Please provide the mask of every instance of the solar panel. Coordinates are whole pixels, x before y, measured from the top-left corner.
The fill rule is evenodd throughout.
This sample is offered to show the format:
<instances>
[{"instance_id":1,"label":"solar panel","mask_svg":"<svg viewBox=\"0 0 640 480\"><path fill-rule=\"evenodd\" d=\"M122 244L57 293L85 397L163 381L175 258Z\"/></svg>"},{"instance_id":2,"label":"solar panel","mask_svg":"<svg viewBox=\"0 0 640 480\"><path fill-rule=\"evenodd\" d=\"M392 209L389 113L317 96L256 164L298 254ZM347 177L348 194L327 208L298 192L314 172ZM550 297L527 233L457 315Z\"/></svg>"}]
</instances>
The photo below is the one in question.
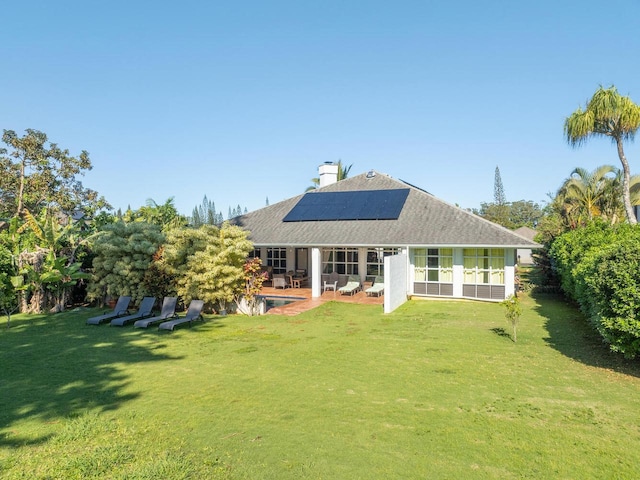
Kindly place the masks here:
<instances>
[{"instance_id":1,"label":"solar panel","mask_svg":"<svg viewBox=\"0 0 640 480\"><path fill-rule=\"evenodd\" d=\"M387 190L343 191L339 192L312 192L305 194L284 218L283 222L324 221L347 220L391 220L399 218L410 189L393 189Z\"/></svg>"}]
</instances>

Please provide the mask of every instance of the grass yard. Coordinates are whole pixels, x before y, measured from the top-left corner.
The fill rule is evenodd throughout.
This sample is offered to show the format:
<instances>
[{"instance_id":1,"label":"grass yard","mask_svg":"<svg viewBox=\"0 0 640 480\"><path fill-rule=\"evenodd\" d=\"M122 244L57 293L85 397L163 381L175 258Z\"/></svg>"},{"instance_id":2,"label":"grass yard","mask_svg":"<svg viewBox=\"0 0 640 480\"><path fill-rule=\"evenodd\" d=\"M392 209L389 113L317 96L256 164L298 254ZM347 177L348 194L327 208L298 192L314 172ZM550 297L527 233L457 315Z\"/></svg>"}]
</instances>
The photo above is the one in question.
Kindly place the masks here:
<instances>
[{"instance_id":1,"label":"grass yard","mask_svg":"<svg viewBox=\"0 0 640 480\"><path fill-rule=\"evenodd\" d=\"M111 478L124 479L222 478L227 479L546 478L640 478L640 367L610 354L584 324L579 313L556 296L525 297L517 344L512 343L502 306L480 302L411 301L390 315L382 315L380 307L330 303L296 317L209 317L205 323L171 333L83 325L91 310L38 317L15 316L12 329L0 331L0 478L7 479Z\"/></svg>"}]
</instances>

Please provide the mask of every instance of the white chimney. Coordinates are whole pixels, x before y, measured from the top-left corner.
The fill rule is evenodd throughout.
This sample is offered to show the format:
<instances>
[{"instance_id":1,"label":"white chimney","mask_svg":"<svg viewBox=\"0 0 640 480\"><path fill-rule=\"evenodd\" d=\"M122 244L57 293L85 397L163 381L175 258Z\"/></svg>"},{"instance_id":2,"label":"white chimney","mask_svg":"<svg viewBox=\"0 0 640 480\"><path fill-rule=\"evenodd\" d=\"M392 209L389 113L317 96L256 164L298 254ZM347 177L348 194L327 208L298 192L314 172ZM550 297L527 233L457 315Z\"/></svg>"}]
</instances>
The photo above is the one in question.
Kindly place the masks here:
<instances>
[{"instance_id":1,"label":"white chimney","mask_svg":"<svg viewBox=\"0 0 640 480\"><path fill-rule=\"evenodd\" d=\"M338 165L331 162L326 162L319 166L319 172L320 188L338 182Z\"/></svg>"}]
</instances>

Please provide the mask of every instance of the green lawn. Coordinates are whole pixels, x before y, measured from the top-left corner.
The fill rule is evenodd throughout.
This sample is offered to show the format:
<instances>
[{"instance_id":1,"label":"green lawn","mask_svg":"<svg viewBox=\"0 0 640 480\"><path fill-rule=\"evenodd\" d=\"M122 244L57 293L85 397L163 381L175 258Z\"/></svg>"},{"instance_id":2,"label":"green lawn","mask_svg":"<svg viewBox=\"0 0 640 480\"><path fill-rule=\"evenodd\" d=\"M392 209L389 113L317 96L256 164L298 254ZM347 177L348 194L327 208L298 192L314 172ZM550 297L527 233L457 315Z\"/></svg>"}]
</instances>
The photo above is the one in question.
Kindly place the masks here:
<instances>
[{"instance_id":1,"label":"green lawn","mask_svg":"<svg viewBox=\"0 0 640 480\"><path fill-rule=\"evenodd\" d=\"M84 320L96 311L85 310L42 317L15 316L12 328L0 330L0 478L119 478L135 479L182 478L279 479L498 478L638 478L640 474L640 367L612 355L586 327L578 312L555 296L525 297L517 344L511 341L502 306L480 302L411 301L389 316L378 307L331 303L296 317L209 317L207 322L171 333L84 325Z\"/></svg>"}]
</instances>

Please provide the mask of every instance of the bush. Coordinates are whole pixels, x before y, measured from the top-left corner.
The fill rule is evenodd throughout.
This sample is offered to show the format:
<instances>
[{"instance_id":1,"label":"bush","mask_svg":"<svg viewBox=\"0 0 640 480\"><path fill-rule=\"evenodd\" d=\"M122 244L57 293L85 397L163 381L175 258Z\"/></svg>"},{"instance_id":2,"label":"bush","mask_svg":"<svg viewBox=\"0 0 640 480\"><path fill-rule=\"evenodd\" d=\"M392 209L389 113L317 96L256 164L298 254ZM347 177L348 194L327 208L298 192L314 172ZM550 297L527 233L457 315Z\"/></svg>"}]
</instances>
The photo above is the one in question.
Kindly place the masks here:
<instances>
[{"instance_id":1,"label":"bush","mask_svg":"<svg viewBox=\"0 0 640 480\"><path fill-rule=\"evenodd\" d=\"M613 351L622 353L627 357L634 358L640 351L640 227L625 224L612 227L599 223L595 223L583 228L569 232L557 238L550 250L550 255L561 280L561 286L566 295L578 303L580 308Z\"/></svg>"}]
</instances>

